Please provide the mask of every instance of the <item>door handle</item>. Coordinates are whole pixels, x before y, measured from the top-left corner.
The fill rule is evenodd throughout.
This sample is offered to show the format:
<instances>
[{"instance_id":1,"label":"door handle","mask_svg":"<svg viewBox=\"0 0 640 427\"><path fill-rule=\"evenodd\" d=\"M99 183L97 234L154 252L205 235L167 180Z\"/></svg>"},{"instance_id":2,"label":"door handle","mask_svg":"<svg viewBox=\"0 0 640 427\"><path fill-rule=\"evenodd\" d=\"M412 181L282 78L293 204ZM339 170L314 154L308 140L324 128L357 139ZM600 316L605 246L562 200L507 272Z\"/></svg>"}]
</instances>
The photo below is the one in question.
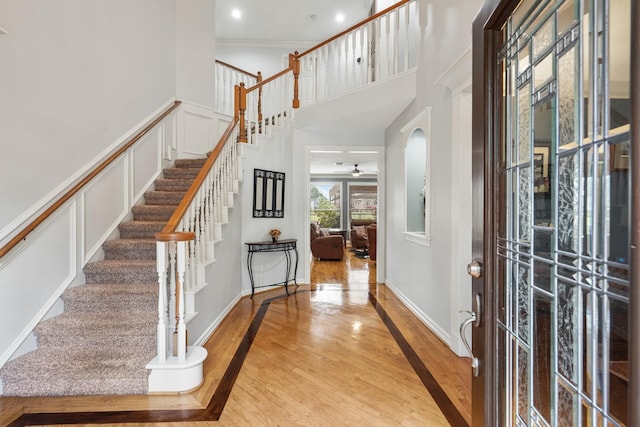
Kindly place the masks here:
<instances>
[{"instance_id":1,"label":"door handle","mask_svg":"<svg viewBox=\"0 0 640 427\"><path fill-rule=\"evenodd\" d=\"M474 376L477 377L479 374L479 359L473 355L473 351L466 337L465 332L466 328L473 323L477 322L478 320L475 312L471 311L460 311L461 313L464 312L469 313L470 317L463 321L460 326L459 330L461 339L464 345L468 352L471 356L472 360L472 371Z\"/></svg>"},{"instance_id":2,"label":"door handle","mask_svg":"<svg viewBox=\"0 0 640 427\"><path fill-rule=\"evenodd\" d=\"M478 328L481 324L481 299L480 294L476 292L473 297L474 311L463 310L459 313L468 313L470 317L469 317L461 323L459 330L460 336L463 344L472 358L472 370L475 377L479 375L480 362L478 357L474 356L473 351L466 337L465 331L468 326L472 324Z\"/></svg>"}]
</instances>

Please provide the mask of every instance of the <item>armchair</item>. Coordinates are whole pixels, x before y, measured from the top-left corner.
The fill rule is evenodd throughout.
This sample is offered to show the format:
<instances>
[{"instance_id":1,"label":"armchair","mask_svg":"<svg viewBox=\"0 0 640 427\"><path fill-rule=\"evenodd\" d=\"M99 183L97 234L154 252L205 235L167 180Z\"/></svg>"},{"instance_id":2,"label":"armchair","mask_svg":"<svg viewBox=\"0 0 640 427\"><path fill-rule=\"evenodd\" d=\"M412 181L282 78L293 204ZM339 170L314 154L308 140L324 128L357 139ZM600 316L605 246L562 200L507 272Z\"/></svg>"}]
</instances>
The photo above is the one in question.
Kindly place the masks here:
<instances>
[{"instance_id":1,"label":"armchair","mask_svg":"<svg viewBox=\"0 0 640 427\"><path fill-rule=\"evenodd\" d=\"M377 257L377 224L374 223L366 227L368 240L368 251L370 260L376 261Z\"/></svg>"},{"instance_id":2,"label":"armchair","mask_svg":"<svg viewBox=\"0 0 640 427\"><path fill-rule=\"evenodd\" d=\"M311 250L313 257L320 259L335 260L342 260L344 255L344 241L341 235L325 235L316 223L310 223L310 232Z\"/></svg>"},{"instance_id":3,"label":"armchair","mask_svg":"<svg viewBox=\"0 0 640 427\"><path fill-rule=\"evenodd\" d=\"M375 220L363 220L353 219L351 222L351 229L350 233L351 243L351 247L354 249L367 249L368 245L368 240L366 227L372 224L375 224Z\"/></svg>"}]
</instances>

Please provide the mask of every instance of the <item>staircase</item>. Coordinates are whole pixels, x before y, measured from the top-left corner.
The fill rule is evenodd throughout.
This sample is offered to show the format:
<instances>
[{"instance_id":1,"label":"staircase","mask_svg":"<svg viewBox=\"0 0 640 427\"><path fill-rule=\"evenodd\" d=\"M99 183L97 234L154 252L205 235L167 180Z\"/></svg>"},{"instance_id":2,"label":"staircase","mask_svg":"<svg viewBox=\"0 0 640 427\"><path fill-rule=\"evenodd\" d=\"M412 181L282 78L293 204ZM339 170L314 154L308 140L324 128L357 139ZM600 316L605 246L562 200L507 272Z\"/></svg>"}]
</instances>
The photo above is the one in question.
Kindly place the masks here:
<instances>
[{"instance_id":1,"label":"staircase","mask_svg":"<svg viewBox=\"0 0 640 427\"><path fill-rule=\"evenodd\" d=\"M146 394L148 389L148 371L145 365L157 355L156 339L158 316L158 275L156 271L156 246L154 234L162 229L185 194L206 159L185 159L175 161L175 167L163 170L163 177L155 180L155 190L144 193L145 204L132 207L133 220L119 224L120 239L105 242L103 246L105 259L85 265L86 284L68 289L63 293L64 313L40 322L34 331L39 348L8 362L0 371L4 396L110 395L115 394Z\"/></svg>"}]
</instances>

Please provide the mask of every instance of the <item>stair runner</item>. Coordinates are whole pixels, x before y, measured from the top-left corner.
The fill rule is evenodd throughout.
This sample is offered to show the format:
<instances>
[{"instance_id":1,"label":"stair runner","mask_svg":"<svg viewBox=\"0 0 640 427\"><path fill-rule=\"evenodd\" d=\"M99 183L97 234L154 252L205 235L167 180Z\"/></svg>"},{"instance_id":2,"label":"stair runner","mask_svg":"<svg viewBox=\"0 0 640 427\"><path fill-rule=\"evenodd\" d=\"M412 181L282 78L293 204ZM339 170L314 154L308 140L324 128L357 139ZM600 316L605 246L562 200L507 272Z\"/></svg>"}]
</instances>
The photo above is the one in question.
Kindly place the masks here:
<instances>
[{"instance_id":1,"label":"stair runner","mask_svg":"<svg viewBox=\"0 0 640 427\"><path fill-rule=\"evenodd\" d=\"M87 264L84 269L87 284L67 289L63 294L64 313L40 322L34 330L38 344L37 349L8 362L0 371L4 396L107 395L112 394L146 394L148 389L148 372L145 366L156 354L156 337L158 297L155 239L154 234L163 228L207 159L177 159L174 167L163 170L163 177L155 180L155 190L144 193L145 204L132 207L133 220L119 224L120 239L108 241L103 245L105 260Z\"/></svg>"}]
</instances>

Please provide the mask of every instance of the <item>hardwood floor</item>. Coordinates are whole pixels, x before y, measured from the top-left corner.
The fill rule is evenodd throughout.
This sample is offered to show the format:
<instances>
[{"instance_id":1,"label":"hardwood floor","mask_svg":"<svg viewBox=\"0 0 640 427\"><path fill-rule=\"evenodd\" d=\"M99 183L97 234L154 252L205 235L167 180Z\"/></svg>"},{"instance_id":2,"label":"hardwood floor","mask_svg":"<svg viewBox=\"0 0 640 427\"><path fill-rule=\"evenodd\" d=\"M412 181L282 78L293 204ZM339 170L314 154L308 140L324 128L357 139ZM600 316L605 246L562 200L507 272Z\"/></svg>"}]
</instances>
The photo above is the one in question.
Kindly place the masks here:
<instances>
[{"instance_id":1,"label":"hardwood floor","mask_svg":"<svg viewBox=\"0 0 640 427\"><path fill-rule=\"evenodd\" d=\"M249 426L292 425L318 426L355 425L383 425L460 426L469 425L471 416L471 380L469 359L458 358L410 312L399 301L385 286L375 284L375 262L357 258L350 253L345 261L313 261L311 285L302 286L288 299L281 288L242 299L206 344L209 355L204 367L205 382L198 390L176 396L106 396L51 398L0 398L0 425L132 425L155 426Z\"/></svg>"}]
</instances>

